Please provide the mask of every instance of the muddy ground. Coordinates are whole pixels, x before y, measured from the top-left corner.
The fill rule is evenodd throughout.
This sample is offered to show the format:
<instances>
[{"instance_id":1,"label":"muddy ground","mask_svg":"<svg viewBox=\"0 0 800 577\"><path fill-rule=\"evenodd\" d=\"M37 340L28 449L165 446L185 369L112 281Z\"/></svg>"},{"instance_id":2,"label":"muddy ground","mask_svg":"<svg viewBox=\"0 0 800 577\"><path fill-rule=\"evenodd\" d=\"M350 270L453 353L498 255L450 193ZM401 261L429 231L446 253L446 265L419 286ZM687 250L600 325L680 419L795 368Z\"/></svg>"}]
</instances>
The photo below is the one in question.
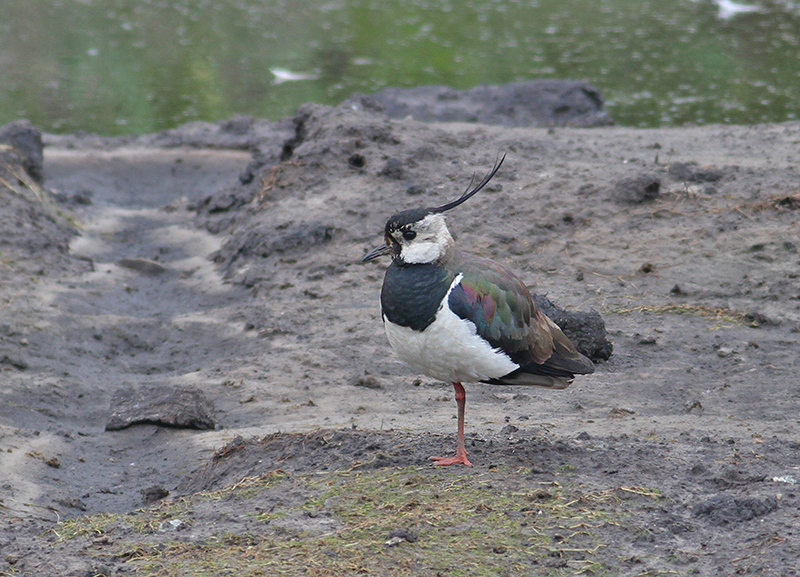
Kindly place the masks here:
<instances>
[{"instance_id":1,"label":"muddy ground","mask_svg":"<svg viewBox=\"0 0 800 577\"><path fill-rule=\"evenodd\" d=\"M283 470L279 495L260 493L273 506L296 507L313 475L354 470L416 472L416 485L490 480L496 494L469 506L476 516L507 495L553 486L580 495L610 495L616 506L591 528L594 565L587 569L565 545L547 564L525 547L507 549L501 532L484 535L490 556L472 559L472 566L417 564L339 565L285 566L287 574L427 574L797 575L800 465L798 351L800 324L800 124L667 128L519 128L395 120L361 108L307 106L294 118L275 123L240 118L218 125L193 124L158 135L124 139L46 135L43 189L17 169L5 172L0 188L3 233L0 260L0 548L0 575L169 574L130 552L142 534L111 528L64 537L65 519L155 507ZM362 255L381 241L384 219L398 210L452 200L504 152L508 158L490 187L448 215L460 247L507 263L536 291L566 309L601 312L614 348L611 357L565 391L478 385L467 386L467 439L474 467L435 468L426 458L454 448L455 412L451 386L421 377L394 357L382 332L378 298L385 262L360 264ZM194 385L212 402L216 429L204 431L144 424L106 432L115 391ZM252 516L247 498L207 500L185 532L154 531L146 537L152 543L195 543L223 534L265 535L299 543L316 535L314 516L278 531ZM470 532L470 517L450 526L446 517L412 527L415 540L389 550L379 528L373 539L393 555L419 556L437 528ZM347 513L326 504L327 531L344 531ZM250 558L247 570L238 565L228 574L275 574ZM147 259L164 267L149 269L121 259Z\"/></svg>"}]
</instances>

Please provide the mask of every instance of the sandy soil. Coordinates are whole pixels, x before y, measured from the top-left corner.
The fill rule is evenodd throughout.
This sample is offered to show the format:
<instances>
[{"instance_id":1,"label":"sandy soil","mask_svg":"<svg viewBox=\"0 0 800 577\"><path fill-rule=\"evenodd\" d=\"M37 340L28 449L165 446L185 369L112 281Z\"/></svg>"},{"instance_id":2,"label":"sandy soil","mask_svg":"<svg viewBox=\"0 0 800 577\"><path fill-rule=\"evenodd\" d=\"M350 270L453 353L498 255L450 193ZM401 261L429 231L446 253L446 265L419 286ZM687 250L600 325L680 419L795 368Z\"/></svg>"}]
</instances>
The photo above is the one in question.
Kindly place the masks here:
<instances>
[{"instance_id":1,"label":"sandy soil","mask_svg":"<svg viewBox=\"0 0 800 577\"><path fill-rule=\"evenodd\" d=\"M798 333L800 329L800 124L692 127L649 130L614 127L540 129L393 120L364 110L305 106L293 122L192 126L160 136L118 141L87 137L47 137L44 185L63 200L58 209L79 224L78 232L21 194L25 182L0 187L10 239L0 256L0 511L0 574L47 575L121 574L132 569L130 558L106 558L100 569L85 539L54 543L53 530L63 518L141 508L153 488L174 497L231 485L246 476L278 469L307 472L351 467L379 453L379 467L430 466L425 457L453 450L456 414L450 385L421 378L392 355L380 325L378 295L385 263L360 264L361 255L380 242L384 219L398 210L453 199L503 152L509 155L492 186L449 215L450 226L461 248L508 263L537 291L564 308L602 313L615 353L564 392L476 385L467 387L467 434L475 467L447 469L455 479L501 466L526 467L536 483L551 480L565 464L571 466L570 482L597 491L633 486L657 488L667 499L638 509L654 537L631 543L626 537L607 533L607 574L796 574L800 504ZM112 396L118 389L176 385L198 386L215 406L216 430L198 431L144 424L105 432ZM166 271L151 275L117 264L127 257L161 262ZM223 512L233 515L241 503L219 502L217 516L195 521L196 531L210 533ZM214 453L239 435L249 450L235 450L223 474ZM312 446L289 434L319 430L338 442ZM511 475L508 487L529 482Z\"/></svg>"}]
</instances>

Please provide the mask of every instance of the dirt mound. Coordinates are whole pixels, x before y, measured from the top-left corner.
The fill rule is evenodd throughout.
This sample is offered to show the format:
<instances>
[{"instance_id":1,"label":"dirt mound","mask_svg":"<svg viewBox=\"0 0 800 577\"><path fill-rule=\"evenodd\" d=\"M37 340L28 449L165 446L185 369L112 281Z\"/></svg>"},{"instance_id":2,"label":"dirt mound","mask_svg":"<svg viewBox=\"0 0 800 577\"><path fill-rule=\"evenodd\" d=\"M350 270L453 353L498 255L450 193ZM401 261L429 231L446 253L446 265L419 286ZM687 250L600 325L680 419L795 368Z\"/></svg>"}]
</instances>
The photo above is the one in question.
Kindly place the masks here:
<instances>
[{"instance_id":1,"label":"dirt mound","mask_svg":"<svg viewBox=\"0 0 800 577\"><path fill-rule=\"evenodd\" d=\"M796 561L797 335L800 318L798 263L798 124L641 130L617 127L535 129L391 119L379 112L308 105L288 121L269 125L238 118L226 127L188 127L171 135L180 147L92 146L80 139L45 148L46 184L62 193L82 233L78 237L37 199L24 166L9 162L2 236L20 258L2 264L0 459L3 511L1 572L43 575L143 573L168 575L270 572L278 564L291 574L315 567L320 573L379 572L389 555L395 574L455 573L463 568L452 544L466 542L469 564L487 572L656 574L660 572L793 574ZM363 254L380 242L386 217L401 209L440 205L460 195L474 173L483 174L503 152L508 158L489 187L447 216L460 248L507 263L539 294L566 310L601 313L614 354L562 392L474 384L467 387L466 433L475 468L439 469L426 457L452 452L455 409L450 385L421 378L392 355L381 326L378 299L385 263L360 264ZM193 386L213 403L215 430L193 431L142 424L106 432L113 391ZM201 146L202 135L237 146L235 151Z\"/></svg>"},{"instance_id":2,"label":"dirt mound","mask_svg":"<svg viewBox=\"0 0 800 577\"><path fill-rule=\"evenodd\" d=\"M465 90L458 90L445 86L432 85L408 88L390 87L368 96L355 95L347 100L343 105L381 111L391 118L400 119L411 118L426 122L466 122L499 125L509 127L541 127L564 126L588 127L612 125L614 121L605 112L599 90L586 82L557 79L536 79L528 81L507 83L502 85L481 85Z\"/></svg>"},{"instance_id":3,"label":"dirt mound","mask_svg":"<svg viewBox=\"0 0 800 577\"><path fill-rule=\"evenodd\" d=\"M19 122L0 128L0 206L0 266L16 272L3 274L6 282L12 281L16 274L43 275L53 272L59 272L75 264L68 254L68 243L77 232L77 228L57 204L51 192L42 185L42 154L41 133Z\"/></svg>"}]
</instances>

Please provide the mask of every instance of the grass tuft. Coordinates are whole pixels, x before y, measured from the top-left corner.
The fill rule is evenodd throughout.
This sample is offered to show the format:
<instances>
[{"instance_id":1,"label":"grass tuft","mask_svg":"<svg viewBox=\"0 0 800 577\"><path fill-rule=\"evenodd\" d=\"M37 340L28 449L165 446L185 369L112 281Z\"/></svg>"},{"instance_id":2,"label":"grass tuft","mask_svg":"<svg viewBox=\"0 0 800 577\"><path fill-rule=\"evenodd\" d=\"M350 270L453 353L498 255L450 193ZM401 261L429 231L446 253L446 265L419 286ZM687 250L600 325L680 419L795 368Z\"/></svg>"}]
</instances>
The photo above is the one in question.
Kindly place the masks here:
<instances>
[{"instance_id":1,"label":"grass tuft","mask_svg":"<svg viewBox=\"0 0 800 577\"><path fill-rule=\"evenodd\" d=\"M662 499L658 490L636 487L618 487L596 492L557 482L541 483L516 470L501 468L484 471L407 467L372 470L339 471L324 475L290 475L278 472L248 479L224 489L187 496L121 515L97 515L61 522L56 543L67 539L109 537L101 555L120 559L135 575L184 576L236 575L243 577L266 575L309 575L313 576L366 575L414 576L424 574L456 576L539 575L605 575L610 573L608 545L602 536L610 528L637 533L636 517L627 512L634 499ZM176 518L187 524L187 532L164 531L163 522ZM221 516L234 510L241 514L228 523L218 522ZM128 533L123 545L114 546L114 533ZM142 536L131 540L130 532Z\"/></svg>"}]
</instances>

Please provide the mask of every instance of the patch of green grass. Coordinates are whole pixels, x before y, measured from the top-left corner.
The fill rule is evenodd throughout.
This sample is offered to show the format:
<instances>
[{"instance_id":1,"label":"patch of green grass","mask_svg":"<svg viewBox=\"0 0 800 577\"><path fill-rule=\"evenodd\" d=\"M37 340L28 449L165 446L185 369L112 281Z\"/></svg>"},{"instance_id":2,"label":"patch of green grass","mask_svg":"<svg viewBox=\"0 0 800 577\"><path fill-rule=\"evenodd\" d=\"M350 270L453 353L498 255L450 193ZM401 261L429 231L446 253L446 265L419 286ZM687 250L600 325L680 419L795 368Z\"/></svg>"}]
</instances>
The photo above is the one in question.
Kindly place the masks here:
<instances>
[{"instance_id":1,"label":"patch of green grass","mask_svg":"<svg viewBox=\"0 0 800 577\"><path fill-rule=\"evenodd\" d=\"M106 513L69 519L62 522L53 530L59 542L88 535L102 535L112 526L123 524L139 533L152 533L158 531L164 521L183 517L193 504L204 501L221 500L227 498L246 500L254 496L261 491L275 486L288 477L283 471L277 471L254 477L246 477L234 485L215 491L197 493L189 497L161 501L147 508L138 509L126 514L110 514Z\"/></svg>"},{"instance_id":2,"label":"patch of green grass","mask_svg":"<svg viewBox=\"0 0 800 577\"><path fill-rule=\"evenodd\" d=\"M533 574L545 576L611 574L604 531L618 526L635 499L660 499L658 491L633 487L620 487L599 492L553 483L536 483L522 471L503 467L484 472L426 467L410 467L362 471L340 471L325 475L288 475L281 473L249 479L220 491L200 493L122 515L99 515L66 521L59 526L60 540L108 533L112 544L102 552L124 561L135 575L184 576L219 576L306 575L319 576L366 575L412 576L434 574L471 577ZM223 512L246 511L255 497L260 505L271 503L269 511L253 516L263 523L263 530L248 526L249 533L233 533L229 523L215 532L213 515L205 517L198 512L208 509L209 502L219 501ZM191 531L181 534L156 531L163 521L171 518L192 519ZM287 521L320 518L333 520L329 525L286 525ZM417 537L388 546L387 537L397 530ZM117 541L113 533L131 528L137 532ZM306 496L298 499L287 498L289 494ZM192 538L195 529L205 536Z\"/></svg>"},{"instance_id":3,"label":"patch of green grass","mask_svg":"<svg viewBox=\"0 0 800 577\"><path fill-rule=\"evenodd\" d=\"M52 531L56 536L58 541L63 541L86 536L96 536L104 534L106 529L119 518L119 515L104 513L89 516L67 519L59 523L57 528Z\"/></svg>"}]
</instances>

